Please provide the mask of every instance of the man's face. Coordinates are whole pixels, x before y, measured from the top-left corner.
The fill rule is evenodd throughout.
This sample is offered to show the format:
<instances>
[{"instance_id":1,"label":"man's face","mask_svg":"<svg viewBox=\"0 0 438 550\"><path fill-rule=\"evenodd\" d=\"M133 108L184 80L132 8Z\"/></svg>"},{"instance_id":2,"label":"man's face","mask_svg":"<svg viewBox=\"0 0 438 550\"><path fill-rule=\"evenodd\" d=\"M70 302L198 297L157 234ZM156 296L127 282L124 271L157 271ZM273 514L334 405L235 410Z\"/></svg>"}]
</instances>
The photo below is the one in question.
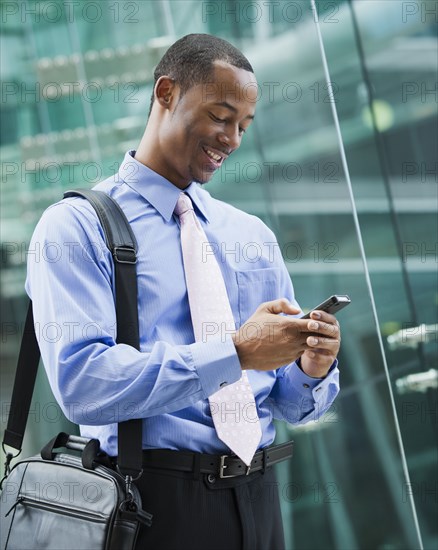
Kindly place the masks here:
<instances>
[{"instance_id":1,"label":"man's face","mask_svg":"<svg viewBox=\"0 0 438 550\"><path fill-rule=\"evenodd\" d=\"M183 190L193 181L203 184L208 182L214 173L231 153L239 147L244 133L251 123L255 112L257 96L257 84L254 74L226 63L217 61L214 66L211 82L193 86L175 103L175 107L168 112L159 129L156 171ZM175 92L179 96L179 89Z\"/></svg>"}]
</instances>

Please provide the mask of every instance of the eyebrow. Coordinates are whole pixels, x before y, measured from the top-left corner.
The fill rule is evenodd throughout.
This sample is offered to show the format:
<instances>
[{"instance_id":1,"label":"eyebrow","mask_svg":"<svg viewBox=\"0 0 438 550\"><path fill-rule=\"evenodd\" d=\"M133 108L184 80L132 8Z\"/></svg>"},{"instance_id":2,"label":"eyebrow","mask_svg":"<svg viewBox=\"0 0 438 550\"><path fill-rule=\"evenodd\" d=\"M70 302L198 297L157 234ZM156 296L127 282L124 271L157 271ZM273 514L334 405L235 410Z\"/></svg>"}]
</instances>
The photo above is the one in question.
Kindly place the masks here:
<instances>
[{"instance_id":1,"label":"eyebrow","mask_svg":"<svg viewBox=\"0 0 438 550\"><path fill-rule=\"evenodd\" d=\"M235 113L239 112L238 111L238 109L229 103L225 101L221 101L223 102L217 102L213 104L215 105L224 107ZM254 119L254 115L248 115L244 118Z\"/></svg>"}]
</instances>

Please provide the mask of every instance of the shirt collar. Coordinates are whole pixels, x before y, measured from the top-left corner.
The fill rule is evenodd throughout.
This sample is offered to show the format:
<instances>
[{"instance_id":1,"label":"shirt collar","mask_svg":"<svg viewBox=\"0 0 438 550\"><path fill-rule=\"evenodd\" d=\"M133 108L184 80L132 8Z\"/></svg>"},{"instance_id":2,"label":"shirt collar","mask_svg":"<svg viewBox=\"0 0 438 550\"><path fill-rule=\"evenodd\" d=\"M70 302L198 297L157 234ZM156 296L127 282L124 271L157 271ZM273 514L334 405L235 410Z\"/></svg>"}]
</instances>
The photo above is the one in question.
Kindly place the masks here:
<instances>
[{"instance_id":1,"label":"shirt collar","mask_svg":"<svg viewBox=\"0 0 438 550\"><path fill-rule=\"evenodd\" d=\"M136 151L132 150L126 153L123 161L118 172L119 178L143 197L157 210L166 221L170 220L175 209L181 190L170 182L165 178L137 160L134 157ZM196 183L194 181L183 191L189 195L195 207L208 223L209 219L205 200L210 195L201 191Z\"/></svg>"}]
</instances>

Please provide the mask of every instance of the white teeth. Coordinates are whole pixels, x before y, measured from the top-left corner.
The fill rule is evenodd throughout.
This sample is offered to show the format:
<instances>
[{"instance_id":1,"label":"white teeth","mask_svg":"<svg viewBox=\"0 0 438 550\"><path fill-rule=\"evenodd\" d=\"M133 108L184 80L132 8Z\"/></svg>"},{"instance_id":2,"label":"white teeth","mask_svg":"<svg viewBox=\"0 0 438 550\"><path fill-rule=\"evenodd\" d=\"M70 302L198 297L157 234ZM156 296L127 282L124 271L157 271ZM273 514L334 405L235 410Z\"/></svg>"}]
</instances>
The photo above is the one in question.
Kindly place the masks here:
<instances>
[{"instance_id":1,"label":"white teeth","mask_svg":"<svg viewBox=\"0 0 438 550\"><path fill-rule=\"evenodd\" d=\"M218 155L207 149L206 148L206 153L214 160L218 162L219 161L220 161L222 157L219 155Z\"/></svg>"}]
</instances>

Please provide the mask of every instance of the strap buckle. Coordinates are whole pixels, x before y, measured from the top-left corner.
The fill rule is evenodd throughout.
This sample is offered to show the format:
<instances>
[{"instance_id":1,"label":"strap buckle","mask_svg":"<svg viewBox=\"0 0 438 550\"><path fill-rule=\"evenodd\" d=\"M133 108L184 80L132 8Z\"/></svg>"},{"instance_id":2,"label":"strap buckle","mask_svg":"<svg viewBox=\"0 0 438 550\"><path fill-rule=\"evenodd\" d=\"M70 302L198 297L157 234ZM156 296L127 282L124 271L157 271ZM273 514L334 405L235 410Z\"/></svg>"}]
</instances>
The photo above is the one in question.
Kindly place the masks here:
<instances>
[{"instance_id":1,"label":"strap buckle","mask_svg":"<svg viewBox=\"0 0 438 550\"><path fill-rule=\"evenodd\" d=\"M224 470L228 467L225 463L225 461L228 457L228 455L221 455L220 460L219 472L219 476L221 479L237 477L240 475L243 475L243 473L233 474L228 475L224 474ZM251 465L250 465L246 467L245 475L249 475L251 469Z\"/></svg>"},{"instance_id":2,"label":"strap buckle","mask_svg":"<svg viewBox=\"0 0 438 550\"><path fill-rule=\"evenodd\" d=\"M226 458L228 458L228 455L221 455L220 459L219 476L221 479L237 477L236 476L235 474L229 475L224 474L224 470L228 467L225 463Z\"/></svg>"},{"instance_id":3,"label":"strap buckle","mask_svg":"<svg viewBox=\"0 0 438 550\"><path fill-rule=\"evenodd\" d=\"M121 246L114 246L113 250L113 254L114 260L119 263L128 264L137 264L137 259L136 252L134 248Z\"/></svg>"}]
</instances>

